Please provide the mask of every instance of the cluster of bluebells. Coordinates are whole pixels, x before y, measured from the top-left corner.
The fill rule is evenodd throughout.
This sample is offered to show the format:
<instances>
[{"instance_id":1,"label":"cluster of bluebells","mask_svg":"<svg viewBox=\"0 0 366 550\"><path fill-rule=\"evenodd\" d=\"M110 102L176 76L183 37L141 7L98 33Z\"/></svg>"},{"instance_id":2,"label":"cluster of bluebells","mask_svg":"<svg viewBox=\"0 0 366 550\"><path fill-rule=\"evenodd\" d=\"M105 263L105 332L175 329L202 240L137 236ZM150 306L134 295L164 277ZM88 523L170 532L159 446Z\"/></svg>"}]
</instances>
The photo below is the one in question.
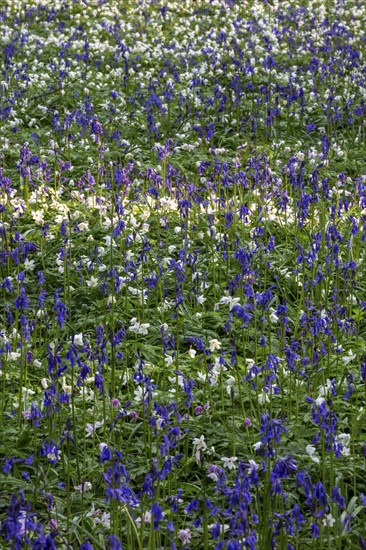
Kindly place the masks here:
<instances>
[{"instance_id":1,"label":"cluster of bluebells","mask_svg":"<svg viewBox=\"0 0 366 550\"><path fill-rule=\"evenodd\" d=\"M354 0L245 2L237 0L177 1L57 0L50 2L17 0L0 7L0 123L0 426L0 545L14 549L203 549L228 550L307 547L366 548L366 483L361 473L366 461L366 295L365 284L366 198L365 7Z\"/></svg>"}]
</instances>

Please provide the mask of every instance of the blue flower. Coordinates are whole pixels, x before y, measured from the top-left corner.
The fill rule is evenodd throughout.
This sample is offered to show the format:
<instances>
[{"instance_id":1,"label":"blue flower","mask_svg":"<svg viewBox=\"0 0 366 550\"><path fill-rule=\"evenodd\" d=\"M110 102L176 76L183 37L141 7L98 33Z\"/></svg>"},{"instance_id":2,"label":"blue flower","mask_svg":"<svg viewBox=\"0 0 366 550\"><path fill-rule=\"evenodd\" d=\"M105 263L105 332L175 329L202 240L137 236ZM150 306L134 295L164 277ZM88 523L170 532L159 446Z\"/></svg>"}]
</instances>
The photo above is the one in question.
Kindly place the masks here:
<instances>
[{"instance_id":1,"label":"blue flower","mask_svg":"<svg viewBox=\"0 0 366 550\"><path fill-rule=\"evenodd\" d=\"M153 529L158 531L160 522L164 519L164 515L162 509L158 503L154 502L151 509L151 513L153 516Z\"/></svg>"}]
</instances>

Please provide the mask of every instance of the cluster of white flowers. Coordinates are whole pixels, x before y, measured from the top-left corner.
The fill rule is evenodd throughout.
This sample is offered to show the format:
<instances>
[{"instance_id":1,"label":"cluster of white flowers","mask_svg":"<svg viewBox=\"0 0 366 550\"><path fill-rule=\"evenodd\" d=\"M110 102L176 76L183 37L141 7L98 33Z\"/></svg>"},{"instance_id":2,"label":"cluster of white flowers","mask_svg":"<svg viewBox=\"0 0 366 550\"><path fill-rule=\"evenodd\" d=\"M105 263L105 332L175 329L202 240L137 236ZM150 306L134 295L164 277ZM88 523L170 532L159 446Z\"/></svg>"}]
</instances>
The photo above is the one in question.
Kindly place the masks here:
<instances>
[{"instance_id":1,"label":"cluster of white flowers","mask_svg":"<svg viewBox=\"0 0 366 550\"><path fill-rule=\"evenodd\" d=\"M134 333L136 334L147 335L150 324L148 323L141 323L136 319L138 318L132 318L130 322L129 330Z\"/></svg>"}]
</instances>

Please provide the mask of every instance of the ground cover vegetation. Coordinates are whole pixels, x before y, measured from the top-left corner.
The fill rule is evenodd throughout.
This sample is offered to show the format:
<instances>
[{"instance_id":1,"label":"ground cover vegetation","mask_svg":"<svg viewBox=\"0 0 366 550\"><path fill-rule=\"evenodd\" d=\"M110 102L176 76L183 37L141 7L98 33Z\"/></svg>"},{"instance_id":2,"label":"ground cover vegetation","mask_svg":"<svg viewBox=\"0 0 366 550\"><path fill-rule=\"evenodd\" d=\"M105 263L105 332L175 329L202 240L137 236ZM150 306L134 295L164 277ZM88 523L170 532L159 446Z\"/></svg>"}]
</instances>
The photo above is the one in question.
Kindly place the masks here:
<instances>
[{"instance_id":1,"label":"ground cover vegetation","mask_svg":"<svg viewBox=\"0 0 366 550\"><path fill-rule=\"evenodd\" d=\"M15 549L229 549L366 549L366 278L366 168L365 164L366 8L363 0L192 1L2 0L0 8L0 493L1 548Z\"/></svg>"}]
</instances>

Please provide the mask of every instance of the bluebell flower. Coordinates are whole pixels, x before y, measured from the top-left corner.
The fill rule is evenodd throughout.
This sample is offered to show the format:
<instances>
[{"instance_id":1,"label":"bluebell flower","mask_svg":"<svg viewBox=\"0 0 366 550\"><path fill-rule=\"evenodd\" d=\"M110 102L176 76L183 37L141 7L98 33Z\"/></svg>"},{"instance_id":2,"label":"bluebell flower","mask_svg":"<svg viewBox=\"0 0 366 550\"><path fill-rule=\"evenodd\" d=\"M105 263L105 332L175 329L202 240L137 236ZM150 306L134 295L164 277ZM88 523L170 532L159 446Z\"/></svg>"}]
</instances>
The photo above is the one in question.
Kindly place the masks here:
<instances>
[{"instance_id":1,"label":"bluebell flower","mask_svg":"<svg viewBox=\"0 0 366 550\"><path fill-rule=\"evenodd\" d=\"M122 545L119 539L116 535L113 534L109 536L107 540L107 546L108 550L122 550Z\"/></svg>"},{"instance_id":2,"label":"bluebell flower","mask_svg":"<svg viewBox=\"0 0 366 550\"><path fill-rule=\"evenodd\" d=\"M151 509L151 513L153 516L153 529L158 531L160 522L164 519L164 515L162 509L158 503L154 502Z\"/></svg>"},{"instance_id":3,"label":"bluebell flower","mask_svg":"<svg viewBox=\"0 0 366 550\"><path fill-rule=\"evenodd\" d=\"M335 503L339 504L340 508L343 509L346 507L346 503L344 498L340 493L339 488L335 486L332 490L332 501Z\"/></svg>"},{"instance_id":4,"label":"bluebell flower","mask_svg":"<svg viewBox=\"0 0 366 550\"><path fill-rule=\"evenodd\" d=\"M57 536L57 531L50 534L46 535L42 533L33 543L32 546L32 550L57 550L57 546L55 540L54 540Z\"/></svg>"},{"instance_id":5,"label":"bluebell flower","mask_svg":"<svg viewBox=\"0 0 366 550\"><path fill-rule=\"evenodd\" d=\"M21 286L19 295L17 297L14 302L14 305L16 309L21 310L29 308L30 303L24 287L22 286Z\"/></svg>"}]
</instances>

